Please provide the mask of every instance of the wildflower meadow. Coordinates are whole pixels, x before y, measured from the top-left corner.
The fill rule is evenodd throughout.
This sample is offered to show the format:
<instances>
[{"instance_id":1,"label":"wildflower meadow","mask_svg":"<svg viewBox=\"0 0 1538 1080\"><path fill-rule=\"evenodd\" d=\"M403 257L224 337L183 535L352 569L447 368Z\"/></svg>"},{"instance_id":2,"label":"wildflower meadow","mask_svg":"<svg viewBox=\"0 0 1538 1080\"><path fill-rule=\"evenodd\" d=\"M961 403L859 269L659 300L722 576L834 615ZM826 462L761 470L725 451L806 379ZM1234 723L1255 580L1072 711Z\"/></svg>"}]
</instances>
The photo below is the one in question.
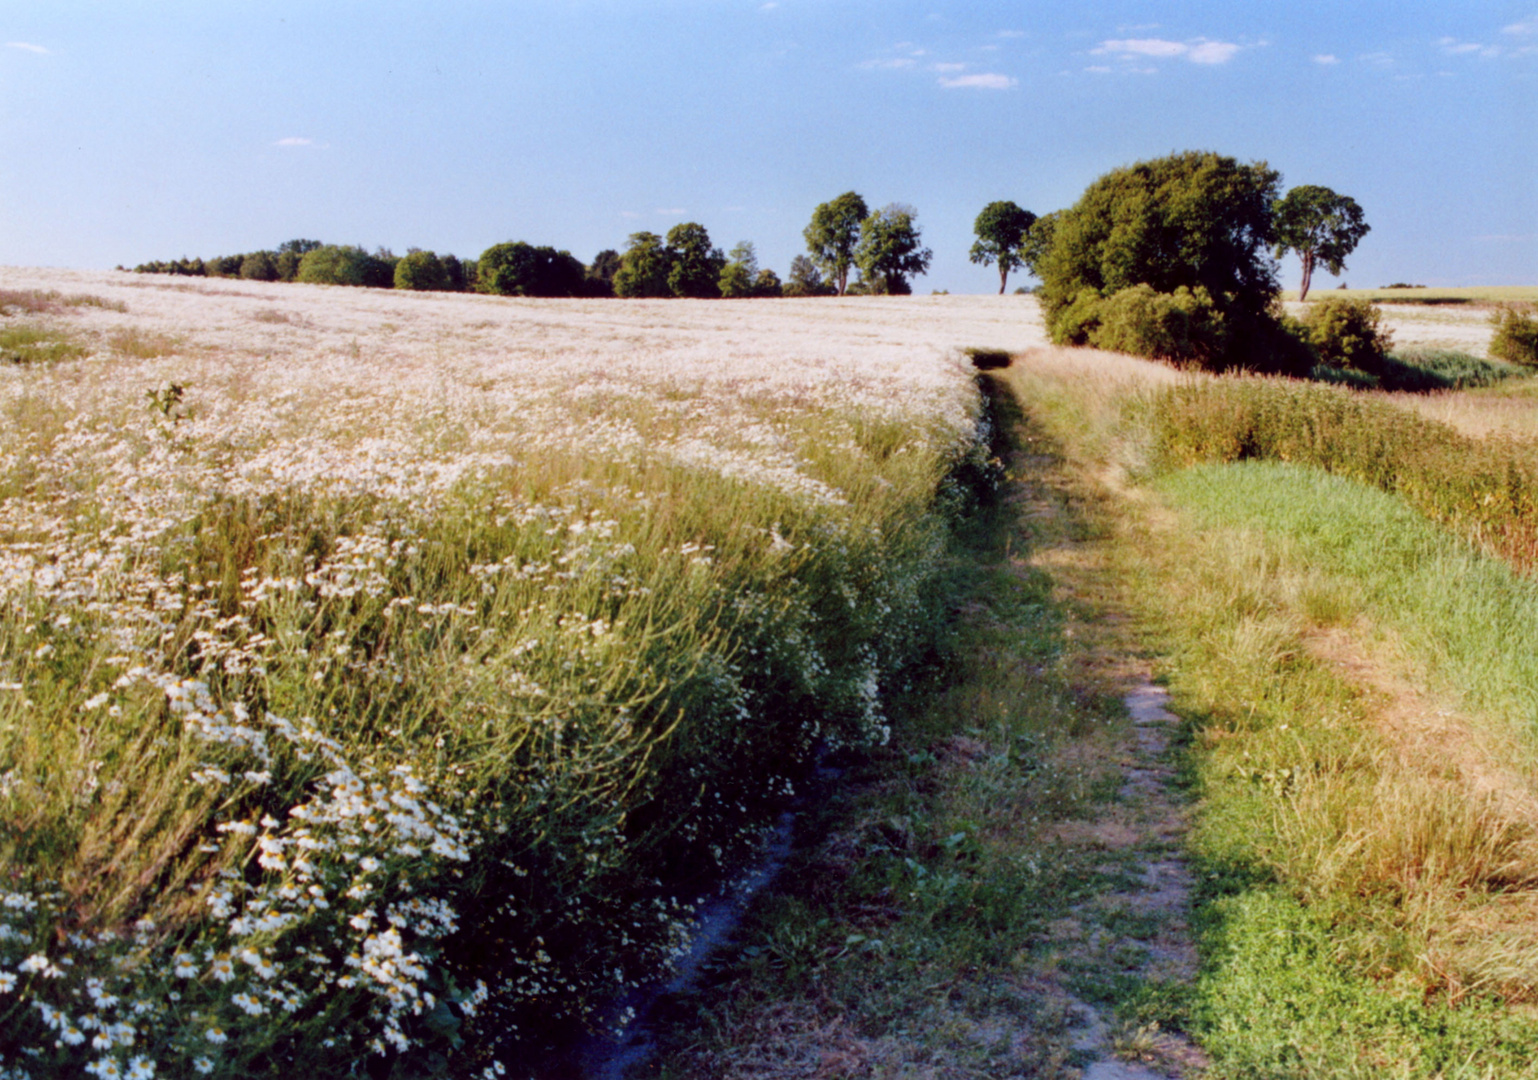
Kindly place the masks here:
<instances>
[{"instance_id":1,"label":"wildflower meadow","mask_svg":"<svg viewBox=\"0 0 1538 1080\"><path fill-rule=\"evenodd\" d=\"M0 1078L245 1076L304 1066L314 1075L496 1075L521 1037L553 1022L609 1023L617 994L664 972L691 936L693 909L748 853L822 751L885 738L885 701L941 625L934 594L951 521L987 467L980 398L959 346L1014 347L1035 314L1011 298L686 302L540 301L136 275L0 269L6 321L65 348L7 358L0 378Z\"/></svg>"}]
</instances>

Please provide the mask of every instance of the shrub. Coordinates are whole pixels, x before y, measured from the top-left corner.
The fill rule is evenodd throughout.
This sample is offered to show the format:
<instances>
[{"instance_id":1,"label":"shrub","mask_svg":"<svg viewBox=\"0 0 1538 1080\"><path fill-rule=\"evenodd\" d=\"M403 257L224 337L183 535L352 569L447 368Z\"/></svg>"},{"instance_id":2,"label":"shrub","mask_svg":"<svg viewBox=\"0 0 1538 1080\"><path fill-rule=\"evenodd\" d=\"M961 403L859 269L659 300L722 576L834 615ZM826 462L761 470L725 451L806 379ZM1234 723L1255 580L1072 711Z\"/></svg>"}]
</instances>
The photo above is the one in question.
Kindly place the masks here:
<instances>
[{"instance_id":1,"label":"shrub","mask_svg":"<svg viewBox=\"0 0 1538 1080\"><path fill-rule=\"evenodd\" d=\"M1381 313L1369 301L1332 297L1315 303L1304 317L1303 324L1307 329L1310 343L1322 365L1334 368L1349 368L1376 375L1384 369L1391 344L1391 333L1381 325Z\"/></svg>"},{"instance_id":2,"label":"shrub","mask_svg":"<svg viewBox=\"0 0 1538 1080\"><path fill-rule=\"evenodd\" d=\"M402 290L427 291L443 291L449 288L448 276L443 263L434 252L417 250L409 252L397 262L394 275L394 288Z\"/></svg>"},{"instance_id":3,"label":"shrub","mask_svg":"<svg viewBox=\"0 0 1538 1080\"><path fill-rule=\"evenodd\" d=\"M1508 307L1495 312L1491 319L1496 329L1489 347L1489 354L1493 357L1524 366L1538 366L1538 317L1514 307Z\"/></svg>"},{"instance_id":4,"label":"shrub","mask_svg":"<svg viewBox=\"0 0 1538 1080\"><path fill-rule=\"evenodd\" d=\"M1090 343L1099 348L1155 359L1200 365L1206 367L1221 366L1227 338L1223 318L1205 289L1198 286L1194 291L1183 286L1170 293L1158 292L1149 284L1139 284L1119 291L1098 304L1099 324L1088 334Z\"/></svg>"}]
</instances>

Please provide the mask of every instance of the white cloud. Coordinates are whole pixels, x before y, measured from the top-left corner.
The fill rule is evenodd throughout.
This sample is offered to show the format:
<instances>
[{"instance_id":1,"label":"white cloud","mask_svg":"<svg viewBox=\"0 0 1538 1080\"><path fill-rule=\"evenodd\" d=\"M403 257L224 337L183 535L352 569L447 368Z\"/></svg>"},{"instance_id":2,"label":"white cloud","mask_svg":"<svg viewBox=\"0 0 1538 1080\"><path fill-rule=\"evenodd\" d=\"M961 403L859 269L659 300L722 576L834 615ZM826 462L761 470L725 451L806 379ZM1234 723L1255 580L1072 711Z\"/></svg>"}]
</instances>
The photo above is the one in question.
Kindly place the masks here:
<instances>
[{"instance_id":1,"label":"white cloud","mask_svg":"<svg viewBox=\"0 0 1538 1080\"><path fill-rule=\"evenodd\" d=\"M910 57L902 57L898 58L878 59L861 62L858 67L863 70L899 70L911 68L916 66L917 61Z\"/></svg>"},{"instance_id":2,"label":"white cloud","mask_svg":"<svg viewBox=\"0 0 1538 1080\"><path fill-rule=\"evenodd\" d=\"M1092 52L1097 55L1149 56L1163 58L1183 56L1188 52L1189 46L1183 43L1158 39L1128 39L1126 40L1108 40Z\"/></svg>"},{"instance_id":3,"label":"white cloud","mask_svg":"<svg viewBox=\"0 0 1538 1080\"><path fill-rule=\"evenodd\" d=\"M312 138L292 136L277 140L274 145L282 147L304 147L316 145Z\"/></svg>"},{"instance_id":4,"label":"white cloud","mask_svg":"<svg viewBox=\"0 0 1538 1080\"><path fill-rule=\"evenodd\" d=\"M1358 60L1374 68L1385 69L1393 66L1394 62L1393 56L1386 52L1376 52L1359 55Z\"/></svg>"},{"instance_id":5,"label":"white cloud","mask_svg":"<svg viewBox=\"0 0 1538 1080\"><path fill-rule=\"evenodd\" d=\"M1086 67L1083 71L1096 74L1107 74L1112 73L1114 69L1109 66L1101 65Z\"/></svg>"},{"instance_id":6,"label":"white cloud","mask_svg":"<svg viewBox=\"0 0 1538 1080\"><path fill-rule=\"evenodd\" d=\"M1502 33L1515 36L1538 36L1538 13L1528 18L1504 27Z\"/></svg>"},{"instance_id":7,"label":"white cloud","mask_svg":"<svg viewBox=\"0 0 1538 1080\"><path fill-rule=\"evenodd\" d=\"M939 84L946 88L970 88L1003 90L1016 86L1017 80L1011 77L1000 74L986 73L978 74L957 76L949 78L943 77L939 79Z\"/></svg>"},{"instance_id":8,"label":"white cloud","mask_svg":"<svg viewBox=\"0 0 1538 1080\"><path fill-rule=\"evenodd\" d=\"M1314 63L1325 66L1338 64L1340 62L1338 57L1333 54L1317 54L1312 58Z\"/></svg>"},{"instance_id":9,"label":"white cloud","mask_svg":"<svg viewBox=\"0 0 1538 1080\"><path fill-rule=\"evenodd\" d=\"M936 63L931 66L931 69L940 73L957 73L965 70L968 65L964 63Z\"/></svg>"},{"instance_id":10,"label":"white cloud","mask_svg":"<svg viewBox=\"0 0 1538 1080\"><path fill-rule=\"evenodd\" d=\"M5 47L18 49L44 55L51 55L51 51L45 47L31 43L23 42L7 42Z\"/></svg>"},{"instance_id":11,"label":"white cloud","mask_svg":"<svg viewBox=\"0 0 1538 1080\"><path fill-rule=\"evenodd\" d=\"M1025 31L1015 30L1003 30L998 32L997 36L1000 38L1010 39L1015 38L1023 38L1027 36Z\"/></svg>"},{"instance_id":12,"label":"white cloud","mask_svg":"<svg viewBox=\"0 0 1538 1080\"><path fill-rule=\"evenodd\" d=\"M761 4L758 10L764 12L769 12L775 10L780 5L774 0L770 0L768 2Z\"/></svg>"},{"instance_id":13,"label":"white cloud","mask_svg":"<svg viewBox=\"0 0 1538 1080\"><path fill-rule=\"evenodd\" d=\"M1135 38L1107 40L1091 51L1091 55L1116 57L1126 63L1132 63L1138 58L1167 59L1182 59L1202 65L1218 65L1226 63L1245 47L1239 44L1200 37L1183 42L1159 38Z\"/></svg>"},{"instance_id":14,"label":"white cloud","mask_svg":"<svg viewBox=\"0 0 1538 1080\"><path fill-rule=\"evenodd\" d=\"M1204 41L1193 45L1186 57L1194 63L1212 65L1227 63L1242 48L1237 44L1213 41Z\"/></svg>"},{"instance_id":15,"label":"white cloud","mask_svg":"<svg viewBox=\"0 0 1538 1080\"><path fill-rule=\"evenodd\" d=\"M663 216L684 216L688 211L684 208L662 208L654 211L655 214Z\"/></svg>"}]
</instances>

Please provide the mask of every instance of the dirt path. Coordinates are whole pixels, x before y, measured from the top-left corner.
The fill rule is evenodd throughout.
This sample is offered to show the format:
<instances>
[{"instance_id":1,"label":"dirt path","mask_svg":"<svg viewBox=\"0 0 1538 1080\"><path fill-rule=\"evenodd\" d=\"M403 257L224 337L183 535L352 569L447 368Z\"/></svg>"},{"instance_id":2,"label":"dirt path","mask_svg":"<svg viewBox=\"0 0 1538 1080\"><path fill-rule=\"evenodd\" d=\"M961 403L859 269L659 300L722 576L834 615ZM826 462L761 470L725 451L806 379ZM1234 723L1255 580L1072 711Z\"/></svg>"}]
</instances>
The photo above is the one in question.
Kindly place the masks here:
<instances>
[{"instance_id":1,"label":"dirt path","mask_svg":"<svg viewBox=\"0 0 1538 1080\"><path fill-rule=\"evenodd\" d=\"M1001 421L1013 430L1004 496L997 520L959 571L972 582L955 601L960 621L955 656L918 695L891 746L850 770L820 814L807 817L784 873L748 916L735 939L663 1021L657 1058L628 1075L739 1080L870 1078L1132 1080L1194 1076L1206 1059L1181 1029L1189 1022L1197 960L1190 927L1191 877L1182 853L1187 811L1172 748L1180 728L1114 608L1099 526L1050 443L1001 393Z\"/></svg>"}]
</instances>

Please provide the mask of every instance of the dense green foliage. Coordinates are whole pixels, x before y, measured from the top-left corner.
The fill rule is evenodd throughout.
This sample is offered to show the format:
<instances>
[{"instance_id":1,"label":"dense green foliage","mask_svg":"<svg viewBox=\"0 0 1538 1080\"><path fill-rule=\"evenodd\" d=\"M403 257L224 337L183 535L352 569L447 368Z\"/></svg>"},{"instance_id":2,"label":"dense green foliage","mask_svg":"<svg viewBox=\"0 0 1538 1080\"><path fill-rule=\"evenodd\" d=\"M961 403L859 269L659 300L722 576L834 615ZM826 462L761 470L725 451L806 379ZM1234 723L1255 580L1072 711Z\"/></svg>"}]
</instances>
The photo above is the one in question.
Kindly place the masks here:
<instances>
[{"instance_id":1,"label":"dense green foliage","mask_svg":"<svg viewBox=\"0 0 1538 1080\"><path fill-rule=\"evenodd\" d=\"M1491 319L1496 328L1488 350L1491 356L1515 364L1531 367L1538 367L1538 314L1512 307L1505 307L1496 312Z\"/></svg>"},{"instance_id":2,"label":"dense green foliage","mask_svg":"<svg viewBox=\"0 0 1538 1080\"><path fill-rule=\"evenodd\" d=\"M477 291L507 296L540 297L570 297L583 295L586 270L582 264L567 252L544 246L537 247L518 241L494 245L482 253L477 265Z\"/></svg>"},{"instance_id":3,"label":"dense green foliage","mask_svg":"<svg viewBox=\"0 0 1538 1080\"><path fill-rule=\"evenodd\" d=\"M1146 283L1123 289L1104 300L1079 306L1088 321L1081 331L1093 347L1174 362L1214 367L1226 351L1227 337L1224 321L1206 291L1199 287L1194 291L1183 286L1170 293L1159 292Z\"/></svg>"},{"instance_id":4,"label":"dense green foliage","mask_svg":"<svg viewBox=\"0 0 1538 1080\"><path fill-rule=\"evenodd\" d=\"M977 239L969 253L972 262L985 265L996 264L1000 274L1000 296L1005 293L1009 272L1026 264L1022 250L1037 219L1035 214L1020 207L1011 201L996 201L987 205L979 214L974 223L974 229Z\"/></svg>"},{"instance_id":5,"label":"dense green foliage","mask_svg":"<svg viewBox=\"0 0 1538 1080\"><path fill-rule=\"evenodd\" d=\"M849 272L855 265L855 251L862 238L862 225L870 214L865 202L857 193L850 191L816 207L810 223L802 232L813 262L841 297L847 292Z\"/></svg>"},{"instance_id":6,"label":"dense green foliage","mask_svg":"<svg viewBox=\"0 0 1538 1080\"><path fill-rule=\"evenodd\" d=\"M1272 209L1280 177L1264 163L1245 164L1214 153L1186 152L1112 171L1093 183L1074 206L1058 215L1050 228L1051 244L1035 268L1043 283L1040 293L1049 332L1057 343L1085 344L1097 304L1130 287L1146 284L1159 293L1203 290L1226 328L1226 351L1213 365L1249 364L1282 366L1264 340L1277 332L1269 310L1278 292L1274 265L1267 253L1273 238Z\"/></svg>"},{"instance_id":7,"label":"dense green foliage","mask_svg":"<svg viewBox=\"0 0 1538 1080\"><path fill-rule=\"evenodd\" d=\"M1292 189L1275 206L1275 253L1279 259L1289 250L1297 253L1303 266L1299 300L1306 300L1316 263L1322 265L1332 274L1339 275L1345 267L1345 259L1370 230L1360 206L1352 199L1319 185L1303 185Z\"/></svg>"},{"instance_id":8,"label":"dense green foliage","mask_svg":"<svg viewBox=\"0 0 1538 1080\"><path fill-rule=\"evenodd\" d=\"M933 253L922 245L914 208L904 204L892 204L868 215L861 224L859 241L854 250L853 258L861 273L861 281L870 294L907 295L911 293L910 277L926 273Z\"/></svg>"},{"instance_id":9,"label":"dense green foliage","mask_svg":"<svg viewBox=\"0 0 1538 1080\"><path fill-rule=\"evenodd\" d=\"M441 259L432 251L412 250L397 263L394 276L395 289L422 291L447 291L450 287L448 273Z\"/></svg>"},{"instance_id":10,"label":"dense green foliage","mask_svg":"<svg viewBox=\"0 0 1538 1080\"><path fill-rule=\"evenodd\" d=\"M707 229L701 224L690 222L677 225L668 231L666 240L668 259L667 286L673 296L702 299L720 297L719 280L727 261L718 248L713 247Z\"/></svg>"},{"instance_id":11,"label":"dense green foliage","mask_svg":"<svg viewBox=\"0 0 1538 1080\"><path fill-rule=\"evenodd\" d=\"M299 263L297 279L301 283L390 288L394 287L395 258L386 250L372 255L360 247L347 245L323 245L304 254Z\"/></svg>"},{"instance_id":12,"label":"dense green foliage","mask_svg":"<svg viewBox=\"0 0 1538 1080\"><path fill-rule=\"evenodd\" d=\"M615 295L624 298L658 298L672 295L669 280L671 269L671 256L661 237L648 231L633 233L612 280Z\"/></svg>"},{"instance_id":13,"label":"dense green foliage","mask_svg":"<svg viewBox=\"0 0 1538 1080\"><path fill-rule=\"evenodd\" d=\"M1383 372L1392 344L1392 334L1382 323L1381 315L1377 307L1368 301L1329 297L1312 304L1302 320L1309 341L1320 363L1332 368L1349 368L1372 375L1379 375Z\"/></svg>"}]
</instances>

